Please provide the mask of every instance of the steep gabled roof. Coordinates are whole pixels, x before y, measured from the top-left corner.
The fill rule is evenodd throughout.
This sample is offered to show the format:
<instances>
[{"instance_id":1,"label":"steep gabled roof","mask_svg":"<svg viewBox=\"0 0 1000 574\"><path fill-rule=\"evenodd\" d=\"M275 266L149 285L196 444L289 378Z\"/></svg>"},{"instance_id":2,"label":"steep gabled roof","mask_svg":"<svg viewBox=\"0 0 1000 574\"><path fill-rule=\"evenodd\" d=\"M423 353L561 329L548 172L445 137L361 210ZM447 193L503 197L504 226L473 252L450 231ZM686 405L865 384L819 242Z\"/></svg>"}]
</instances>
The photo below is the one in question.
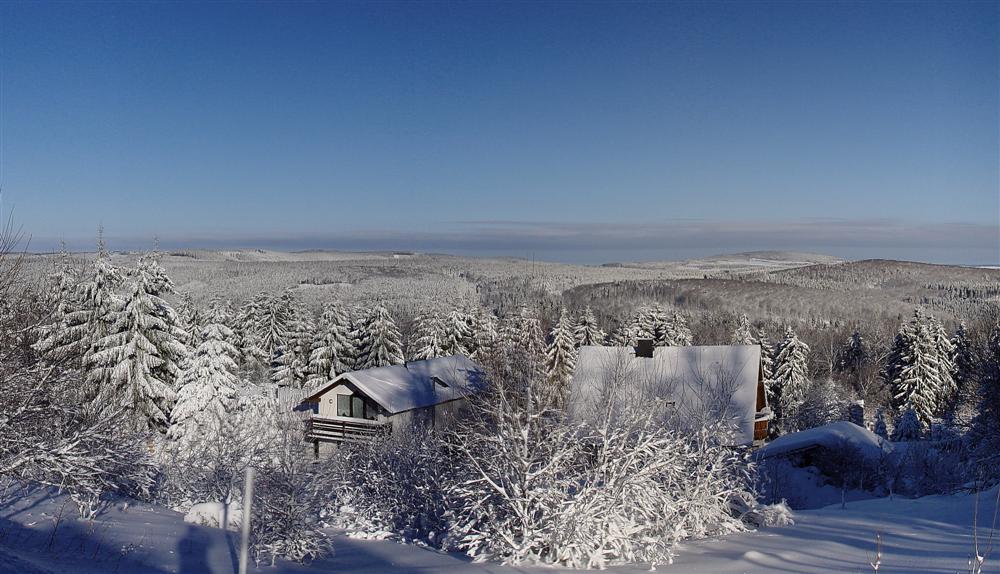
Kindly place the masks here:
<instances>
[{"instance_id":1,"label":"steep gabled roof","mask_svg":"<svg viewBox=\"0 0 1000 574\"><path fill-rule=\"evenodd\" d=\"M315 402L324 394L343 382L347 382L392 414L434 405L465 397L482 389L485 383L485 377L480 367L464 356L455 355L433 359L343 373L305 398L302 402Z\"/></svg>"},{"instance_id":2,"label":"steep gabled roof","mask_svg":"<svg viewBox=\"0 0 1000 574\"><path fill-rule=\"evenodd\" d=\"M681 415L690 418L702 417L721 410L734 424L746 445L752 443L754 422L757 407L761 347L754 345L719 346L656 347L652 358L636 357L633 347L587 346L580 348L571 386L569 405L571 416L587 421L612 394L639 403L656 399L672 403Z\"/></svg>"}]
</instances>

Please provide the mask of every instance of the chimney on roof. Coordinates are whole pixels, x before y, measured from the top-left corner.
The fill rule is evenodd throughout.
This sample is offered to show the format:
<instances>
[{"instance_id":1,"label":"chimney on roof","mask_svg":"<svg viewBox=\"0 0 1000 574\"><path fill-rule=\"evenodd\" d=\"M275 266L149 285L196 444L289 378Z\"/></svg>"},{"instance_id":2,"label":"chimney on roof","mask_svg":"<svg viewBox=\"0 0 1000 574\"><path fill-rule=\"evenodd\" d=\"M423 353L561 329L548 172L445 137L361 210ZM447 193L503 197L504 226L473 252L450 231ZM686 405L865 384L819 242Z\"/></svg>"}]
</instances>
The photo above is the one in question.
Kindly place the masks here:
<instances>
[{"instance_id":1,"label":"chimney on roof","mask_svg":"<svg viewBox=\"0 0 1000 574\"><path fill-rule=\"evenodd\" d=\"M653 357L654 344L652 339L638 339L635 354L636 357L651 358Z\"/></svg>"}]
</instances>

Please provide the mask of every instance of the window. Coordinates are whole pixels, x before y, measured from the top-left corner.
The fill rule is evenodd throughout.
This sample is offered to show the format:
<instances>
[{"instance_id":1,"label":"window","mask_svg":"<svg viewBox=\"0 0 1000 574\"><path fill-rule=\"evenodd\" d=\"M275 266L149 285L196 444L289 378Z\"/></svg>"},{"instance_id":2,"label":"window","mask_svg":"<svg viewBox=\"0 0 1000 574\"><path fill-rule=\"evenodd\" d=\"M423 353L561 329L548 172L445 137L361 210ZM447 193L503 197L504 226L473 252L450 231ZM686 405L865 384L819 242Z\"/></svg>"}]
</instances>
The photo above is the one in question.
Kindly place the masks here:
<instances>
[{"instance_id":1,"label":"window","mask_svg":"<svg viewBox=\"0 0 1000 574\"><path fill-rule=\"evenodd\" d=\"M436 385L441 387L444 388L448 388L448 385L441 379L435 376L432 379Z\"/></svg>"},{"instance_id":2,"label":"window","mask_svg":"<svg viewBox=\"0 0 1000 574\"><path fill-rule=\"evenodd\" d=\"M337 416L351 417L351 401L352 397L349 395L337 395Z\"/></svg>"},{"instance_id":3,"label":"window","mask_svg":"<svg viewBox=\"0 0 1000 574\"><path fill-rule=\"evenodd\" d=\"M376 420L378 413L378 406L359 395L337 395L337 406L336 415L341 417L360 418L371 420Z\"/></svg>"}]
</instances>

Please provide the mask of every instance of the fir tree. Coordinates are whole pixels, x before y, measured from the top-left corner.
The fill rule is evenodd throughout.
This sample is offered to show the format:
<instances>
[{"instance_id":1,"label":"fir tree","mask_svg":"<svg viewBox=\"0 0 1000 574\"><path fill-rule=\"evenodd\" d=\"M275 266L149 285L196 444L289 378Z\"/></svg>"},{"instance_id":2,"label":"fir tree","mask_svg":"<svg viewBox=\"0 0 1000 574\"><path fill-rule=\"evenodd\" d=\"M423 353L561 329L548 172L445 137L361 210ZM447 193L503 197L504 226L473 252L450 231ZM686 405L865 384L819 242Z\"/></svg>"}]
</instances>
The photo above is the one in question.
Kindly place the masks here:
<instances>
[{"instance_id":1,"label":"fir tree","mask_svg":"<svg viewBox=\"0 0 1000 574\"><path fill-rule=\"evenodd\" d=\"M976 363L972 344L969 337L965 323L961 323L958 327L952 341L955 353L954 368L954 378L958 392L961 396L967 394L967 390L971 387L975 380L976 368Z\"/></svg>"},{"instance_id":2,"label":"fir tree","mask_svg":"<svg viewBox=\"0 0 1000 574\"><path fill-rule=\"evenodd\" d=\"M887 375L894 377L890 380L893 394L893 403L900 415L906 410L913 410L923 426L929 424L934 414L938 410L941 393L941 367L939 363L939 352L935 336L920 310L917 309L911 322L900 327L886 370Z\"/></svg>"},{"instance_id":3,"label":"fir tree","mask_svg":"<svg viewBox=\"0 0 1000 574\"><path fill-rule=\"evenodd\" d=\"M549 388L552 393L556 404L561 406L567 398L576 360L576 351L573 325L567 312L563 309L559 320L551 332L552 340L547 350L546 357L546 372Z\"/></svg>"},{"instance_id":4,"label":"fir tree","mask_svg":"<svg viewBox=\"0 0 1000 574\"><path fill-rule=\"evenodd\" d=\"M232 331L223 324L211 323L202 329L201 342L192 355L188 365L181 374L176 404L171 413L171 425L168 430L168 436L182 445L216 436L222 431L223 426L230 423L238 405L238 390L240 382L236 374L237 366L233 358L238 352L229 341L234 337Z\"/></svg>"},{"instance_id":5,"label":"fir tree","mask_svg":"<svg viewBox=\"0 0 1000 574\"><path fill-rule=\"evenodd\" d=\"M623 347L634 346L635 342L637 338L631 324L623 323L618 325L607 338L607 343L611 346Z\"/></svg>"},{"instance_id":6,"label":"fir tree","mask_svg":"<svg viewBox=\"0 0 1000 574\"><path fill-rule=\"evenodd\" d=\"M285 292L280 298L267 298L266 303L258 307L259 313L255 327L260 352L270 361L274 361L290 341L290 323L294 317L294 305L290 293Z\"/></svg>"},{"instance_id":7,"label":"fir tree","mask_svg":"<svg viewBox=\"0 0 1000 574\"><path fill-rule=\"evenodd\" d=\"M472 315L472 329L470 349L470 358L475 361L482 361L494 351L498 343L499 337L497 326L497 319L492 313L484 309L480 308Z\"/></svg>"},{"instance_id":8,"label":"fir tree","mask_svg":"<svg viewBox=\"0 0 1000 574\"><path fill-rule=\"evenodd\" d=\"M732 336L732 343L735 345L752 345L756 344L753 329L749 317L745 314L740 314L737 320L737 325Z\"/></svg>"},{"instance_id":9,"label":"fir tree","mask_svg":"<svg viewBox=\"0 0 1000 574\"><path fill-rule=\"evenodd\" d=\"M180 323L191 338L184 343L195 348L200 342L200 338L205 321L205 317L194 301L190 293L186 292L180 295L180 300L178 304L177 313Z\"/></svg>"},{"instance_id":10,"label":"fir tree","mask_svg":"<svg viewBox=\"0 0 1000 574\"><path fill-rule=\"evenodd\" d=\"M580 316L577 321L574 331L574 336L577 347L586 346L602 345L606 336L597 323L593 310L588 306Z\"/></svg>"},{"instance_id":11,"label":"fir tree","mask_svg":"<svg viewBox=\"0 0 1000 574\"><path fill-rule=\"evenodd\" d=\"M315 337L315 327L307 312L300 309L292 308L285 333L287 342L278 352L272 374L272 381L281 387L302 388L309 377L309 365L311 353Z\"/></svg>"},{"instance_id":12,"label":"fir tree","mask_svg":"<svg viewBox=\"0 0 1000 574\"><path fill-rule=\"evenodd\" d=\"M440 317L434 314L419 316L416 321L416 332L417 338L413 345L414 349L411 357L415 360L427 360L447 355L444 347L445 327Z\"/></svg>"},{"instance_id":13,"label":"fir tree","mask_svg":"<svg viewBox=\"0 0 1000 574\"><path fill-rule=\"evenodd\" d=\"M519 316L520 324L520 328L518 344L520 349L524 350L529 356L540 359L545 355L546 347L540 320L535 316L526 308L522 308Z\"/></svg>"},{"instance_id":14,"label":"fir tree","mask_svg":"<svg viewBox=\"0 0 1000 574\"><path fill-rule=\"evenodd\" d=\"M774 347L768 337L764 334L762 330L758 330L756 334L755 341L761 348L761 365L763 378L767 387L774 376Z\"/></svg>"},{"instance_id":15,"label":"fir tree","mask_svg":"<svg viewBox=\"0 0 1000 574\"><path fill-rule=\"evenodd\" d=\"M955 380L955 348L942 323L933 317L929 317L931 334L934 340L934 350L938 366L937 382L940 394L936 398L936 406L939 413L950 412L957 398L957 386Z\"/></svg>"},{"instance_id":16,"label":"fir tree","mask_svg":"<svg viewBox=\"0 0 1000 574\"><path fill-rule=\"evenodd\" d=\"M470 354L467 345L473 335L469 324L470 320L468 315L458 310L453 310L442 320L441 331L442 336L441 345L442 356L459 355L467 356Z\"/></svg>"},{"instance_id":17,"label":"fir tree","mask_svg":"<svg viewBox=\"0 0 1000 574\"><path fill-rule=\"evenodd\" d=\"M901 441L912 441L919 440L922 436L924 432L924 422L920 419L916 410L911 407L905 407L902 411L901 416L897 419L892 436L892 440L896 442Z\"/></svg>"},{"instance_id":18,"label":"fir tree","mask_svg":"<svg viewBox=\"0 0 1000 574\"><path fill-rule=\"evenodd\" d=\"M104 413L122 410L137 429L164 428L169 421L169 413L176 395L174 385L180 371L179 366L187 351L182 341L187 336L179 326L176 312L159 296L173 289L161 267L154 261L145 258L140 260L137 269L131 274L126 295L119 308L108 314L113 318L110 333L97 340L86 360L88 379L98 391L92 403L94 410Z\"/></svg>"},{"instance_id":19,"label":"fir tree","mask_svg":"<svg viewBox=\"0 0 1000 574\"><path fill-rule=\"evenodd\" d=\"M976 445L976 451L978 458L986 460L985 469L993 478L999 474L995 460L997 454L1000 450L1000 323L996 323L975 369L978 379L978 412L973 421L972 430L972 438Z\"/></svg>"},{"instance_id":20,"label":"fir tree","mask_svg":"<svg viewBox=\"0 0 1000 574\"><path fill-rule=\"evenodd\" d=\"M860 370L861 366L867 362L869 357L867 347L859 331L855 330L849 338L839 353L837 361L837 369L841 372L852 373L856 373Z\"/></svg>"},{"instance_id":21,"label":"fir tree","mask_svg":"<svg viewBox=\"0 0 1000 574\"><path fill-rule=\"evenodd\" d=\"M309 355L309 377L308 384L311 386L331 380L341 373L349 371L353 361L347 316L344 310L339 303L333 302L325 306L319 322L319 333L312 344Z\"/></svg>"},{"instance_id":22,"label":"fir tree","mask_svg":"<svg viewBox=\"0 0 1000 574\"><path fill-rule=\"evenodd\" d=\"M884 409L880 407L876 410L875 416L873 432L878 436L888 441L889 437L887 424L885 417Z\"/></svg>"},{"instance_id":23,"label":"fir tree","mask_svg":"<svg viewBox=\"0 0 1000 574\"><path fill-rule=\"evenodd\" d=\"M771 383L771 391L770 396L773 400L772 404L775 408L777 417L780 421L792 419L803 402L808 384L808 359L809 347L798 338L791 327L787 327L784 338L779 346L775 362L774 373Z\"/></svg>"},{"instance_id":24,"label":"fir tree","mask_svg":"<svg viewBox=\"0 0 1000 574\"><path fill-rule=\"evenodd\" d=\"M122 304L118 290L121 286L124 278L122 270L112 264L109 255L103 246L103 241L99 241L98 254L94 261L89 276L74 285L64 285L60 302L63 307L56 322L43 333L43 337L35 346L48 360L67 361L70 367L81 367L92 362L89 355L96 351L95 343L111 331L113 320L112 313ZM89 383L84 390L86 400L92 399L99 390ZM73 281L68 275L65 281Z\"/></svg>"},{"instance_id":25,"label":"fir tree","mask_svg":"<svg viewBox=\"0 0 1000 574\"><path fill-rule=\"evenodd\" d=\"M361 332L361 344L358 369L365 369L398 364L402 364L404 360L400 342L401 336L398 329L388 312L382 304L376 304L370 309Z\"/></svg>"}]
</instances>

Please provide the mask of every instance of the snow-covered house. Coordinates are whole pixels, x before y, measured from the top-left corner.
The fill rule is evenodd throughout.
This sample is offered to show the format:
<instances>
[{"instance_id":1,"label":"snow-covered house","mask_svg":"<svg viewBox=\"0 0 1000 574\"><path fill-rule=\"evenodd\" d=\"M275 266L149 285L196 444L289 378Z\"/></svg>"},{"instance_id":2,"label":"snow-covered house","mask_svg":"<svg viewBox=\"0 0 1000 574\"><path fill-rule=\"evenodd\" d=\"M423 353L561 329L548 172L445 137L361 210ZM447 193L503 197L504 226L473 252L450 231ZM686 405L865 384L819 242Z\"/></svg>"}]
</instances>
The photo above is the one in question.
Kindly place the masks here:
<instances>
[{"instance_id":1,"label":"snow-covered house","mask_svg":"<svg viewBox=\"0 0 1000 574\"><path fill-rule=\"evenodd\" d=\"M402 429L412 425L443 426L454 416L464 399L484 386L485 378L481 369L467 357L456 355L343 373L328 383L308 394L302 401L302 406L311 411L307 435L318 452L320 443L335 443L366 438L379 433Z\"/></svg>"},{"instance_id":2,"label":"snow-covered house","mask_svg":"<svg viewBox=\"0 0 1000 574\"><path fill-rule=\"evenodd\" d=\"M571 416L584 420L595 415L612 398L622 405L640 405L653 400L662 401L678 415L688 419L719 417L730 420L736 427L741 444L750 444L767 436L770 413L765 394L760 347L753 345L654 347L650 340L640 340L638 347L585 346L580 348L571 384L569 407Z\"/></svg>"}]
</instances>

